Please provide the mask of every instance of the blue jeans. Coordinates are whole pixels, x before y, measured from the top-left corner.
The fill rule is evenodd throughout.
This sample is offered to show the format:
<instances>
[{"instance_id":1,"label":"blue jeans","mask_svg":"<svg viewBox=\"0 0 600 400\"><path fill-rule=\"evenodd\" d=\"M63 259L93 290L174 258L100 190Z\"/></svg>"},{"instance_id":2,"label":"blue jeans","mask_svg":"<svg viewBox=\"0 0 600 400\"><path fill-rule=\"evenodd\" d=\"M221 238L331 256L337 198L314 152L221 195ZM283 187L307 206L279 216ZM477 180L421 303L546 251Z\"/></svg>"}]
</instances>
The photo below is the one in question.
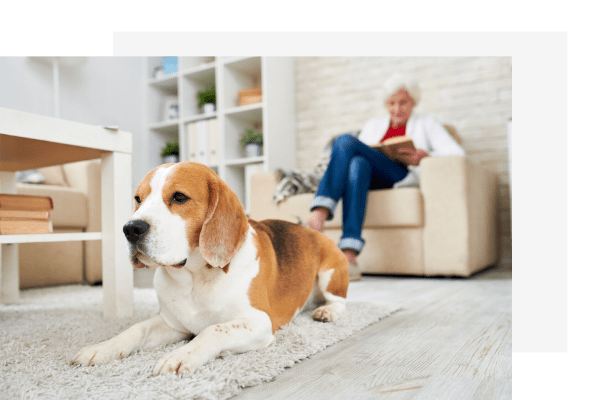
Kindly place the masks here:
<instances>
[{"instance_id":1,"label":"blue jeans","mask_svg":"<svg viewBox=\"0 0 600 400\"><path fill-rule=\"evenodd\" d=\"M395 182L402 180L408 173L408 169L404 166L393 161L378 151L370 147L351 135L345 134L336 139L333 145L330 163L320 183L318 190L311 206L311 210L317 207L322 207L329 210L328 220L332 219L339 199L343 198L343 234L338 245L342 250L351 249L360 253L365 243L361 236L368 191L378 189L391 188Z\"/></svg>"}]
</instances>

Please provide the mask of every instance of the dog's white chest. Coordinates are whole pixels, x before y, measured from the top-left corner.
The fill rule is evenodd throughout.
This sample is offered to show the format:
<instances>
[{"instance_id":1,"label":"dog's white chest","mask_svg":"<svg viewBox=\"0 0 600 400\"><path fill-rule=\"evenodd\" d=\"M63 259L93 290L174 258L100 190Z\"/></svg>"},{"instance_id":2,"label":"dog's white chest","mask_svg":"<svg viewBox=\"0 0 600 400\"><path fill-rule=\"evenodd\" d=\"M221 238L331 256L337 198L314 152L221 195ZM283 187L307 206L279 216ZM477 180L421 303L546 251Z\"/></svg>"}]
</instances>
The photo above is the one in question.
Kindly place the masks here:
<instances>
[{"instance_id":1,"label":"dog's white chest","mask_svg":"<svg viewBox=\"0 0 600 400\"><path fill-rule=\"evenodd\" d=\"M201 330L210 325L221 322L219 306L215 308L214 293L210 285L195 281L194 277L188 270L178 270L166 272L164 268L159 268L156 272L154 283L160 306L160 312L170 326L178 330L190 332L197 335Z\"/></svg>"},{"instance_id":2,"label":"dog's white chest","mask_svg":"<svg viewBox=\"0 0 600 400\"><path fill-rule=\"evenodd\" d=\"M208 326L225 322L253 311L247 293L251 281L258 271L258 262L254 261L247 265L239 265L234 257L227 273L220 268L208 268L203 261L198 260L192 255L188 261L189 265L195 265L199 267L191 271L186 268L178 269L171 267L161 267L157 269L154 279L154 285L159 301L161 314L172 328L197 334ZM248 259L245 249L241 251L243 259ZM250 253L256 255L255 251Z\"/></svg>"}]
</instances>

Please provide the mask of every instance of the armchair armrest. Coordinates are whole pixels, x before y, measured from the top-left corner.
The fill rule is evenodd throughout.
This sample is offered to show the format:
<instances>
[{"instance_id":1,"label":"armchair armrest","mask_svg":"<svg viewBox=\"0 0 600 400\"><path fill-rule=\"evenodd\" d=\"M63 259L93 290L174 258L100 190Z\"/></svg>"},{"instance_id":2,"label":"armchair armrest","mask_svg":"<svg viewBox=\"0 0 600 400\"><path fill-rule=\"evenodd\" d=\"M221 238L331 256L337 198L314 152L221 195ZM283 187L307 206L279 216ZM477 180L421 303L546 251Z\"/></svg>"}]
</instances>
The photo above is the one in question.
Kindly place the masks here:
<instances>
[{"instance_id":1,"label":"armchair armrest","mask_svg":"<svg viewBox=\"0 0 600 400\"><path fill-rule=\"evenodd\" d=\"M428 157L422 160L420 185L424 200L425 220L423 232L424 268L426 275L457 275L468 276L478 270L497 262L496 196L497 179L494 173L474 163L463 156L449 156L447 157Z\"/></svg>"},{"instance_id":2,"label":"armchair armrest","mask_svg":"<svg viewBox=\"0 0 600 400\"><path fill-rule=\"evenodd\" d=\"M265 219L281 219L281 213L278 206L271 200L277 184L275 177L275 172L258 172L251 177L251 213L250 218L259 221Z\"/></svg>"},{"instance_id":3,"label":"armchair armrest","mask_svg":"<svg viewBox=\"0 0 600 400\"><path fill-rule=\"evenodd\" d=\"M87 196L88 204L88 224L86 228L87 232L100 231L101 227L101 218L100 214L101 208L100 190L101 182L101 164L96 160L85 161L67 164L63 166L70 187L75 188L81 191Z\"/></svg>"}]
</instances>

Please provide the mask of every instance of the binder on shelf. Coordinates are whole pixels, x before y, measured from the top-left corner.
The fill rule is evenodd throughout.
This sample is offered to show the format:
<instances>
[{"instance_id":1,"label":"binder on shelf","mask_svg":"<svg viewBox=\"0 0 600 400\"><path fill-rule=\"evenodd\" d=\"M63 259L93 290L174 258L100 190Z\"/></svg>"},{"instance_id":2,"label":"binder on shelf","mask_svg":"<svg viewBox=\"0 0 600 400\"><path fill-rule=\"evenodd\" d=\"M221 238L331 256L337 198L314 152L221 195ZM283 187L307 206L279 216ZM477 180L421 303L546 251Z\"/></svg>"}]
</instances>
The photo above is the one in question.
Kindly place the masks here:
<instances>
[{"instance_id":1,"label":"binder on shelf","mask_svg":"<svg viewBox=\"0 0 600 400\"><path fill-rule=\"evenodd\" d=\"M219 145L218 140L218 127L216 118L211 118L207 120L208 126L208 165L212 166L217 164L218 162Z\"/></svg>"},{"instance_id":2,"label":"binder on shelf","mask_svg":"<svg viewBox=\"0 0 600 400\"><path fill-rule=\"evenodd\" d=\"M208 141L207 120L200 120L195 122L196 126L196 131L197 149L198 157L196 161L204 164L208 164Z\"/></svg>"},{"instance_id":3,"label":"binder on shelf","mask_svg":"<svg viewBox=\"0 0 600 400\"><path fill-rule=\"evenodd\" d=\"M188 160L202 163L206 165L215 166L218 162L219 147L218 138L218 127L216 118L212 118L190 122L186 124L187 156Z\"/></svg>"},{"instance_id":4,"label":"binder on shelf","mask_svg":"<svg viewBox=\"0 0 600 400\"><path fill-rule=\"evenodd\" d=\"M187 160L197 162L198 160L198 148L196 132L196 122L191 122L186 124L185 130L186 132L186 137L187 147L186 145Z\"/></svg>"}]
</instances>

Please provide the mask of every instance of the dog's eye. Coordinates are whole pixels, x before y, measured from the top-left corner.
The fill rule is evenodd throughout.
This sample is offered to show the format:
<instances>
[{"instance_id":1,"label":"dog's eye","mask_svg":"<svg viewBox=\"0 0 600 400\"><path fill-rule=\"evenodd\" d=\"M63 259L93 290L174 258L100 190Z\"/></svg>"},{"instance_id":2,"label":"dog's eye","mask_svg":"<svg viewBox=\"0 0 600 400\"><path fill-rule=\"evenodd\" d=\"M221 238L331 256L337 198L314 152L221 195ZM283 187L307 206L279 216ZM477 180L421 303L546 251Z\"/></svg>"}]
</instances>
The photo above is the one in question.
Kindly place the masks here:
<instances>
[{"instance_id":1,"label":"dog's eye","mask_svg":"<svg viewBox=\"0 0 600 400\"><path fill-rule=\"evenodd\" d=\"M173 194L172 201L173 202L180 204L182 204L186 202L189 198L185 195L183 193L177 192Z\"/></svg>"},{"instance_id":2,"label":"dog's eye","mask_svg":"<svg viewBox=\"0 0 600 400\"><path fill-rule=\"evenodd\" d=\"M141 204L141 200L139 196L135 196L134 198L137 204L139 205Z\"/></svg>"}]
</instances>

